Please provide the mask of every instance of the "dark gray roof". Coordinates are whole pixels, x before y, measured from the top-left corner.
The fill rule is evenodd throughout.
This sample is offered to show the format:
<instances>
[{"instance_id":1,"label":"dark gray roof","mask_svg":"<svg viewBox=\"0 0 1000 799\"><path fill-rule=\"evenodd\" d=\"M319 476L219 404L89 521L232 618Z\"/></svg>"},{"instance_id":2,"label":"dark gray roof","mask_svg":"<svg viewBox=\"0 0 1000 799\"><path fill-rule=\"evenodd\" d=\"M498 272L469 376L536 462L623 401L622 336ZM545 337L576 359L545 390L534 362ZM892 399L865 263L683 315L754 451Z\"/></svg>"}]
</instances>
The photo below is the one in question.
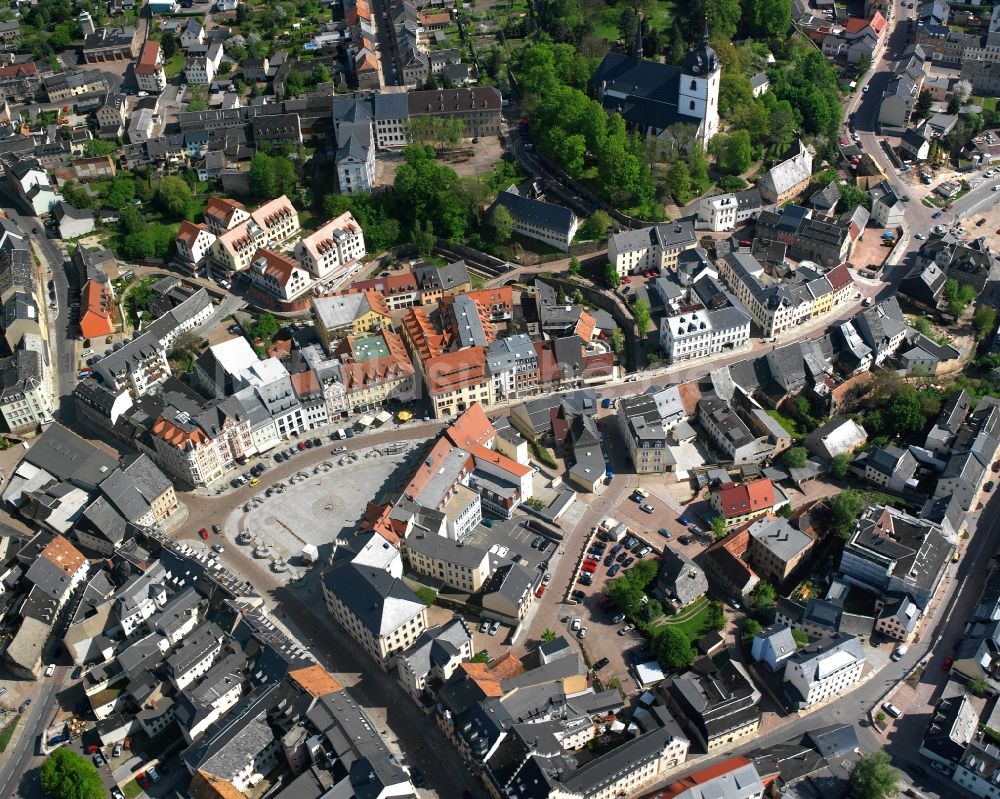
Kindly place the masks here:
<instances>
[{"instance_id":1,"label":"dark gray roof","mask_svg":"<svg viewBox=\"0 0 1000 799\"><path fill-rule=\"evenodd\" d=\"M560 235L568 235L575 220L575 214L566 207L522 196L517 191L513 185L498 194L495 204L503 205L515 220L528 222L556 232Z\"/></svg>"},{"instance_id":2,"label":"dark gray roof","mask_svg":"<svg viewBox=\"0 0 1000 799\"><path fill-rule=\"evenodd\" d=\"M422 612L424 605L402 581L379 569L349 564L326 572L323 577L328 588L376 638L397 630L401 624Z\"/></svg>"},{"instance_id":3,"label":"dark gray roof","mask_svg":"<svg viewBox=\"0 0 1000 799\"><path fill-rule=\"evenodd\" d=\"M59 424L55 423L48 426L24 455L24 460L62 480L93 487L97 486L113 472L117 465L116 460Z\"/></svg>"}]
</instances>

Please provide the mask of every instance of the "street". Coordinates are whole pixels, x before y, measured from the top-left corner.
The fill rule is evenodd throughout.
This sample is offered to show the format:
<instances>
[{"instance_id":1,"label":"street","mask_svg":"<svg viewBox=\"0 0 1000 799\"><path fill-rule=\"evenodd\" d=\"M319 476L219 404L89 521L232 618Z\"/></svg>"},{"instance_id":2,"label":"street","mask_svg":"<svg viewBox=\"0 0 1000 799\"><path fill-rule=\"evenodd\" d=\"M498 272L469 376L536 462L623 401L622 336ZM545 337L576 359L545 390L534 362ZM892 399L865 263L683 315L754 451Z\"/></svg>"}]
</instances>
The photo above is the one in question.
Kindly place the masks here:
<instances>
[{"instance_id":1,"label":"street","mask_svg":"<svg viewBox=\"0 0 1000 799\"><path fill-rule=\"evenodd\" d=\"M41 799L44 795L41 790L36 771L28 769L37 750L39 738L53 717L57 701L57 696L67 672L66 667L60 667L53 676L43 681L36 697L19 723L12 746L0 761L0 797L22 797L26 799Z\"/></svg>"}]
</instances>

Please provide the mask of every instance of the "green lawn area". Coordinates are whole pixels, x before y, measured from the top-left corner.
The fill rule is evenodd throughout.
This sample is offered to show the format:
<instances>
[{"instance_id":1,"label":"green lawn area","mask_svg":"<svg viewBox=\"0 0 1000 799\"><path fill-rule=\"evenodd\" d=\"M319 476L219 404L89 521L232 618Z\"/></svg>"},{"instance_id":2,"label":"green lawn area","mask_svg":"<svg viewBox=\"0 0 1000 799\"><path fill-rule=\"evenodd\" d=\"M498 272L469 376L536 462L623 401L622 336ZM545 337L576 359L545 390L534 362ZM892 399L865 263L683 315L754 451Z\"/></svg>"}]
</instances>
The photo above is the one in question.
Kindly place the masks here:
<instances>
[{"instance_id":1,"label":"green lawn area","mask_svg":"<svg viewBox=\"0 0 1000 799\"><path fill-rule=\"evenodd\" d=\"M611 6L593 10L597 13L589 15L589 19L593 20L594 33L613 43L620 39L619 24L622 6ZM648 30L651 26L661 31L667 29L667 22L673 18L674 1L670 0L656 0L644 15L644 29Z\"/></svg>"},{"instance_id":2,"label":"green lawn area","mask_svg":"<svg viewBox=\"0 0 1000 799\"><path fill-rule=\"evenodd\" d=\"M674 627L685 634L692 643L696 642L703 636L712 631L711 627L708 623L708 618L710 602L706 597L702 597L675 615L662 617L658 620L658 624Z\"/></svg>"},{"instance_id":3,"label":"green lawn area","mask_svg":"<svg viewBox=\"0 0 1000 799\"><path fill-rule=\"evenodd\" d=\"M132 799L139 796L143 793L143 789L134 779L130 779L128 782L121 786L121 790L127 799Z\"/></svg>"},{"instance_id":4,"label":"green lawn area","mask_svg":"<svg viewBox=\"0 0 1000 799\"><path fill-rule=\"evenodd\" d=\"M184 70L185 62L185 57L183 53L179 53L164 63L164 69L166 77L169 79L179 74Z\"/></svg>"},{"instance_id":5,"label":"green lawn area","mask_svg":"<svg viewBox=\"0 0 1000 799\"><path fill-rule=\"evenodd\" d=\"M767 409L767 414L780 424L792 437L796 439L803 438L807 433L799 427L799 423L794 419L784 414L780 411L776 409Z\"/></svg>"},{"instance_id":6,"label":"green lawn area","mask_svg":"<svg viewBox=\"0 0 1000 799\"><path fill-rule=\"evenodd\" d=\"M4 752L9 744L12 738L20 718L20 714L12 716L14 717L0 730L0 752Z\"/></svg>"},{"instance_id":7,"label":"green lawn area","mask_svg":"<svg viewBox=\"0 0 1000 799\"><path fill-rule=\"evenodd\" d=\"M974 96L970 98L970 102L978 105L985 109L996 111L999 98L993 97L988 97Z\"/></svg>"}]
</instances>

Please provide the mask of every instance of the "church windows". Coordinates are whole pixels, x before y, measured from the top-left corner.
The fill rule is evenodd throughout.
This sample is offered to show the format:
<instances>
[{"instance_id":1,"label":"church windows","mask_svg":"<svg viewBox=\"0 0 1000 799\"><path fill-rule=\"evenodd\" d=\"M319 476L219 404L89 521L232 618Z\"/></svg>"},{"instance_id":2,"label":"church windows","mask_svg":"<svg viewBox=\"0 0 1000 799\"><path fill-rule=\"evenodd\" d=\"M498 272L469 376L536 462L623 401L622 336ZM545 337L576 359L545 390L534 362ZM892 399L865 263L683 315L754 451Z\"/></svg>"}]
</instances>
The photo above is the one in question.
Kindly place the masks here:
<instances>
[{"instance_id":1,"label":"church windows","mask_svg":"<svg viewBox=\"0 0 1000 799\"><path fill-rule=\"evenodd\" d=\"M690 102L690 110L695 110L695 101L693 100L691 101Z\"/></svg>"},{"instance_id":2,"label":"church windows","mask_svg":"<svg viewBox=\"0 0 1000 799\"><path fill-rule=\"evenodd\" d=\"M697 90L697 84L696 80L692 79L690 86L690 90L693 90L691 91Z\"/></svg>"}]
</instances>

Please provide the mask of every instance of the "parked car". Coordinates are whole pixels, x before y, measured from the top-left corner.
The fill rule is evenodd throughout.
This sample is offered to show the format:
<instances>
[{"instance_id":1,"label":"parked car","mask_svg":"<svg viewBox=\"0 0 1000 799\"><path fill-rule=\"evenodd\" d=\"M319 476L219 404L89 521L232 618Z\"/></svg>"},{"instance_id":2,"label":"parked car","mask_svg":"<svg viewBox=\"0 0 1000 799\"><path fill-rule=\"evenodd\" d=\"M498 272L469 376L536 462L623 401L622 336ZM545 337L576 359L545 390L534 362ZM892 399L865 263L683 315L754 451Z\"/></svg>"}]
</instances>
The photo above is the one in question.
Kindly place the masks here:
<instances>
[{"instance_id":1,"label":"parked car","mask_svg":"<svg viewBox=\"0 0 1000 799\"><path fill-rule=\"evenodd\" d=\"M649 514L655 513L655 506L645 502L640 505L641 510Z\"/></svg>"},{"instance_id":2,"label":"parked car","mask_svg":"<svg viewBox=\"0 0 1000 799\"><path fill-rule=\"evenodd\" d=\"M904 645L903 646L897 647L890 657L893 662L897 662L905 656L908 651L908 646Z\"/></svg>"},{"instance_id":3,"label":"parked car","mask_svg":"<svg viewBox=\"0 0 1000 799\"><path fill-rule=\"evenodd\" d=\"M902 711L897 707L890 702L886 702L882 704L882 708L886 713L892 717L897 719L902 716Z\"/></svg>"},{"instance_id":4,"label":"parked car","mask_svg":"<svg viewBox=\"0 0 1000 799\"><path fill-rule=\"evenodd\" d=\"M215 552L220 554L224 552L224 545L217 543L212 545L212 550Z\"/></svg>"},{"instance_id":5,"label":"parked car","mask_svg":"<svg viewBox=\"0 0 1000 799\"><path fill-rule=\"evenodd\" d=\"M605 557L603 562L604 566L609 567L614 564L614 555L609 554Z\"/></svg>"},{"instance_id":6,"label":"parked car","mask_svg":"<svg viewBox=\"0 0 1000 799\"><path fill-rule=\"evenodd\" d=\"M618 630L618 636L624 636L630 632L635 628L633 624L628 624Z\"/></svg>"},{"instance_id":7,"label":"parked car","mask_svg":"<svg viewBox=\"0 0 1000 799\"><path fill-rule=\"evenodd\" d=\"M45 677L50 677L54 674L55 666L54 664L49 664L46 668L44 674Z\"/></svg>"},{"instance_id":8,"label":"parked car","mask_svg":"<svg viewBox=\"0 0 1000 799\"><path fill-rule=\"evenodd\" d=\"M115 744L112 755L115 759L121 756L123 749L123 743L124 742L120 741Z\"/></svg>"},{"instance_id":9,"label":"parked car","mask_svg":"<svg viewBox=\"0 0 1000 799\"><path fill-rule=\"evenodd\" d=\"M488 633L489 628L491 623L487 620L482 620L479 626L479 632L484 634Z\"/></svg>"},{"instance_id":10,"label":"parked car","mask_svg":"<svg viewBox=\"0 0 1000 799\"><path fill-rule=\"evenodd\" d=\"M577 617L572 619L570 626L570 630L574 632L580 629L582 625L582 620Z\"/></svg>"},{"instance_id":11,"label":"parked car","mask_svg":"<svg viewBox=\"0 0 1000 799\"><path fill-rule=\"evenodd\" d=\"M500 627L500 621L493 621L490 627L489 634L491 636L495 636L498 634Z\"/></svg>"},{"instance_id":12,"label":"parked car","mask_svg":"<svg viewBox=\"0 0 1000 799\"><path fill-rule=\"evenodd\" d=\"M98 752L93 755L93 760L95 767L99 768L105 765L106 761L102 754Z\"/></svg>"},{"instance_id":13,"label":"parked car","mask_svg":"<svg viewBox=\"0 0 1000 799\"><path fill-rule=\"evenodd\" d=\"M610 553L612 555L616 555L623 550L623 544L617 544L611 548Z\"/></svg>"},{"instance_id":14,"label":"parked car","mask_svg":"<svg viewBox=\"0 0 1000 799\"><path fill-rule=\"evenodd\" d=\"M582 627L577 633L577 638L582 640L586 637L587 633L587 629L586 627Z\"/></svg>"},{"instance_id":15,"label":"parked car","mask_svg":"<svg viewBox=\"0 0 1000 799\"><path fill-rule=\"evenodd\" d=\"M76 666L73 670L71 674L71 679L79 679L82 675L83 670L81 666Z\"/></svg>"},{"instance_id":16,"label":"parked car","mask_svg":"<svg viewBox=\"0 0 1000 799\"><path fill-rule=\"evenodd\" d=\"M593 670L598 671L602 669L608 665L610 661L607 657L604 657L593 664Z\"/></svg>"},{"instance_id":17,"label":"parked car","mask_svg":"<svg viewBox=\"0 0 1000 799\"><path fill-rule=\"evenodd\" d=\"M615 564L611 566L607 573L608 577L614 578L619 572L621 568L620 564Z\"/></svg>"},{"instance_id":18,"label":"parked car","mask_svg":"<svg viewBox=\"0 0 1000 799\"><path fill-rule=\"evenodd\" d=\"M689 536L683 535L678 538L679 543L686 546L690 544L692 540Z\"/></svg>"},{"instance_id":19,"label":"parked car","mask_svg":"<svg viewBox=\"0 0 1000 799\"><path fill-rule=\"evenodd\" d=\"M571 593L571 597L576 600L582 602L586 597L585 592L579 590L575 590Z\"/></svg>"},{"instance_id":20,"label":"parked car","mask_svg":"<svg viewBox=\"0 0 1000 799\"><path fill-rule=\"evenodd\" d=\"M618 612L612 619L612 624L618 624L625 620L625 614Z\"/></svg>"},{"instance_id":21,"label":"parked car","mask_svg":"<svg viewBox=\"0 0 1000 799\"><path fill-rule=\"evenodd\" d=\"M199 537L205 540L209 538L207 528L202 527L198 532Z\"/></svg>"},{"instance_id":22,"label":"parked car","mask_svg":"<svg viewBox=\"0 0 1000 799\"><path fill-rule=\"evenodd\" d=\"M663 537L668 539L672 537L671 532L665 528L661 528L658 530L658 534Z\"/></svg>"}]
</instances>

